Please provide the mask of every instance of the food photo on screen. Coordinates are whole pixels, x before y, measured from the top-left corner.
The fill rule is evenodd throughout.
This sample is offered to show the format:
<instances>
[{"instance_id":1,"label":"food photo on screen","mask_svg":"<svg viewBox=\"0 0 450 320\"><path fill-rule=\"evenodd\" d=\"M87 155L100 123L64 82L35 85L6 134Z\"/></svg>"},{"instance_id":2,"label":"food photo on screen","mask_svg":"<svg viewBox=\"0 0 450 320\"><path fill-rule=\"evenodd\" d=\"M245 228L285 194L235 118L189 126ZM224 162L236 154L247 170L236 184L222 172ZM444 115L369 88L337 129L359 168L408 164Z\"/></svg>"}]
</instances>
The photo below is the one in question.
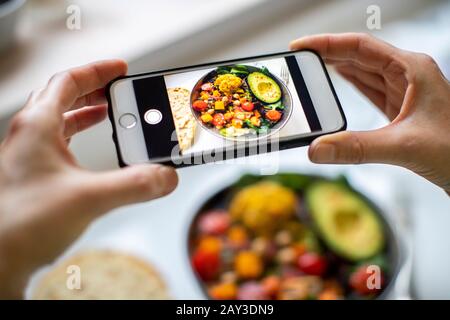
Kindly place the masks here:
<instances>
[{"instance_id":1,"label":"food photo on screen","mask_svg":"<svg viewBox=\"0 0 450 320\"><path fill-rule=\"evenodd\" d=\"M311 131L290 73L285 58L274 58L266 60L222 66L206 69L171 74L164 77L181 152L185 155L224 146L230 145L234 142L250 141L269 137L276 132L280 139L297 136Z\"/></svg>"}]
</instances>

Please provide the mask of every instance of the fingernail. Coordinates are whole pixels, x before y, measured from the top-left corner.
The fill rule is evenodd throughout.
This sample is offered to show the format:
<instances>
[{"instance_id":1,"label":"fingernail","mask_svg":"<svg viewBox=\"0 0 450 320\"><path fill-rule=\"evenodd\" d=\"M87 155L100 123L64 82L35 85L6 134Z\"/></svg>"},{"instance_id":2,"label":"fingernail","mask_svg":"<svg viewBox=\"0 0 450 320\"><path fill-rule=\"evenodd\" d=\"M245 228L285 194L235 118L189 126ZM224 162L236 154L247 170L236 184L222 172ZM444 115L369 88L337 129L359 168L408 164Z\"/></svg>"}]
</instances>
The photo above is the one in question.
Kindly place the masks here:
<instances>
[{"instance_id":1,"label":"fingernail","mask_svg":"<svg viewBox=\"0 0 450 320\"><path fill-rule=\"evenodd\" d=\"M294 40L289 43L289 48L290 50L294 50L294 45L296 42L296 40Z\"/></svg>"},{"instance_id":2,"label":"fingernail","mask_svg":"<svg viewBox=\"0 0 450 320\"><path fill-rule=\"evenodd\" d=\"M162 182L162 186L161 186L165 193L167 193L173 190L176 186L178 182L178 178L176 173L174 169L166 166L160 166L158 169L159 174Z\"/></svg>"},{"instance_id":3,"label":"fingernail","mask_svg":"<svg viewBox=\"0 0 450 320\"><path fill-rule=\"evenodd\" d=\"M336 149L334 145L326 143L322 143L315 146L314 147L311 154L311 161L318 163L330 163L335 161L336 153Z\"/></svg>"}]
</instances>

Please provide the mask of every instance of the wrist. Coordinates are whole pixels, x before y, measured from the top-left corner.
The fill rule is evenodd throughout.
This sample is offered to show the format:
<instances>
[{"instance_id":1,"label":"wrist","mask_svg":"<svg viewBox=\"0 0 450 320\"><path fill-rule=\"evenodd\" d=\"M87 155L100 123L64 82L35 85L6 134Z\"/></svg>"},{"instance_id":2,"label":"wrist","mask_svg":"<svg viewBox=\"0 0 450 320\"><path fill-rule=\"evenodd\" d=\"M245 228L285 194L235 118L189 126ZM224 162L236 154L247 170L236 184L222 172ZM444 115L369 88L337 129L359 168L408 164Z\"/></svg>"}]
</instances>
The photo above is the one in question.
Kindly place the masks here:
<instances>
[{"instance_id":1,"label":"wrist","mask_svg":"<svg viewBox=\"0 0 450 320\"><path fill-rule=\"evenodd\" d=\"M9 250L5 250L5 244L0 238L0 299L23 299L24 289L27 283L29 273L25 272L21 266L17 264L15 260L11 254L8 254Z\"/></svg>"},{"instance_id":2,"label":"wrist","mask_svg":"<svg viewBox=\"0 0 450 320\"><path fill-rule=\"evenodd\" d=\"M0 265L0 299L4 300L5 299L23 299L23 289L25 288L26 282L23 277L17 277L17 274L13 273L8 267L4 265ZM2 261L6 262L8 260L3 260L3 257L0 257Z\"/></svg>"}]
</instances>

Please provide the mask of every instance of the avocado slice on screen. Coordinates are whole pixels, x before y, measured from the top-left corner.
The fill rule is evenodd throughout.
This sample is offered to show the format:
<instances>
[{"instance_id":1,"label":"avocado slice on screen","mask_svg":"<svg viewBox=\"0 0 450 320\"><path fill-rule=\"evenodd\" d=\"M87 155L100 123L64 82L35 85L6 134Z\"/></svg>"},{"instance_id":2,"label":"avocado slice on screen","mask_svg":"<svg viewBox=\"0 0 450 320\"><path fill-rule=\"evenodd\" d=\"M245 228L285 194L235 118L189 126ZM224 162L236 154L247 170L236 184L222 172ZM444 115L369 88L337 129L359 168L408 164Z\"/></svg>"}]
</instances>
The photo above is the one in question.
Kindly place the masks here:
<instances>
[{"instance_id":1,"label":"avocado slice on screen","mask_svg":"<svg viewBox=\"0 0 450 320\"><path fill-rule=\"evenodd\" d=\"M264 74L260 72L254 72L249 74L247 78L247 82L251 90L255 97L265 103L271 104L276 102L281 99L281 90L279 86L275 80Z\"/></svg>"},{"instance_id":2,"label":"avocado slice on screen","mask_svg":"<svg viewBox=\"0 0 450 320\"><path fill-rule=\"evenodd\" d=\"M342 257L352 261L358 261L367 259L373 257L383 249L385 241L382 224L373 209L362 199L356 194L343 185L331 182L317 182L310 187L306 195L306 199L314 224L322 238L329 248Z\"/></svg>"}]
</instances>

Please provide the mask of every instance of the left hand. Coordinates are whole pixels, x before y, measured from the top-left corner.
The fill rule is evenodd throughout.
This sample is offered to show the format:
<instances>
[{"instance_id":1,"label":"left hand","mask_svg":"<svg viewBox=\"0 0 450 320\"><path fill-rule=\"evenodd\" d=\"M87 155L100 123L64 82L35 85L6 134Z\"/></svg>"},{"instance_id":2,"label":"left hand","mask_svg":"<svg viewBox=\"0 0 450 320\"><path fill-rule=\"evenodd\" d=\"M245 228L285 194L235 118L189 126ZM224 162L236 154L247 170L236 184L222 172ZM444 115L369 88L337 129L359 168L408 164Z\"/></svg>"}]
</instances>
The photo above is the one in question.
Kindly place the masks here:
<instances>
[{"instance_id":1,"label":"left hand","mask_svg":"<svg viewBox=\"0 0 450 320\"><path fill-rule=\"evenodd\" d=\"M99 62L62 72L52 77L45 88L32 93L25 106L13 119L7 136L0 147L0 298L20 298L29 276L38 266L50 262L62 252L70 243L74 241L92 220L114 208L131 203L153 199L166 195L176 187L177 177L174 169L157 165L139 165L109 172L95 173L80 168L68 148L68 139L75 134L103 120L108 112L103 88L111 80L126 73L127 67L125 62L117 60Z\"/></svg>"}]
</instances>

